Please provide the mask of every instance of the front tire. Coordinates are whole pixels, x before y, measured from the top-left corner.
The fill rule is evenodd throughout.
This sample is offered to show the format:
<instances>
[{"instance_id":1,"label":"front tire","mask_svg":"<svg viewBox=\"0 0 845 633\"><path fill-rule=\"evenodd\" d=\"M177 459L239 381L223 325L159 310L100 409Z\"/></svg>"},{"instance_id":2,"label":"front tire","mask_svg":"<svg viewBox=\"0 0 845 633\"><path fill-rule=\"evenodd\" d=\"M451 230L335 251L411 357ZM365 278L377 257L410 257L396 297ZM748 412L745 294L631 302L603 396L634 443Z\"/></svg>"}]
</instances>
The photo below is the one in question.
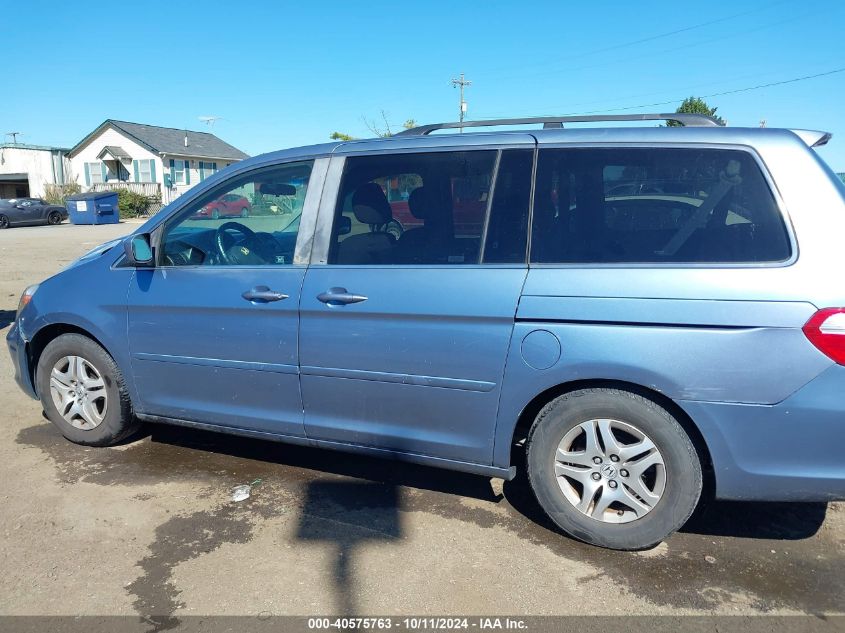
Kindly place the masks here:
<instances>
[{"instance_id":1,"label":"front tire","mask_svg":"<svg viewBox=\"0 0 845 633\"><path fill-rule=\"evenodd\" d=\"M8 218L6 215L0 214L0 230L4 229L9 228L10 223Z\"/></svg>"},{"instance_id":2,"label":"front tire","mask_svg":"<svg viewBox=\"0 0 845 633\"><path fill-rule=\"evenodd\" d=\"M136 431L141 424L135 419L123 376L112 358L101 346L89 338L79 334L64 334L51 341L42 352L36 370L36 387L44 410L48 418L68 440L78 444L94 446L107 446L116 444Z\"/></svg>"},{"instance_id":3,"label":"front tire","mask_svg":"<svg viewBox=\"0 0 845 633\"><path fill-rule=\"evenodd\" d=\"M58 225L62 222L62 218L61 213L57 211L52 211L48 216L48 224L53 225Z\"/></svg>"},{"instance_id":4,"label":"front tire","mask_svg":"<svg viewBox=\"0 0 845 633\"><path fill-rule=\"evenodd\" d=\"M536 418L527 440L527 464L529 481L538 501L550 518L565 532L585 542L612 549L635 550L652 547L683 526L695 509L702 491L702 469L696 450L685 431L672 415L654 402L639 395L619 389L595 388L575 391L560 396L544 407Z\"/></svg>"}]
</instances>

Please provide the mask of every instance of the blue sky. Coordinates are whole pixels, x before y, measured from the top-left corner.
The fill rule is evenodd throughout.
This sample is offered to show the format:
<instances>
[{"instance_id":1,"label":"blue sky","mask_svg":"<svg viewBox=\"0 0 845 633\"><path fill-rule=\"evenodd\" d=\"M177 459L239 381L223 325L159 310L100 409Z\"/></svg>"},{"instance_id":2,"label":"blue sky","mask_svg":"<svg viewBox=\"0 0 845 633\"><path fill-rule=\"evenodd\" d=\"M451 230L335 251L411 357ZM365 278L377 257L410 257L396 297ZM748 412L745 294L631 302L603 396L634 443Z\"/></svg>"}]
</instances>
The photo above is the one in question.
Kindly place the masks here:
<instances>
[{"instance_id":1,"label":"blue sky","mask_svg":"<svg viewBox=\"0 0 845 633\"><path fill-rule=\"evenodd\" d=\"M19 142L71 146L107 118L205 131L202 115L222 116L212 131L250 154L325 141L334 129L362 137L370 135L361 118L379 119L382 109L396 126L409 117L423 123L457 118L458 94L448 81L463 71L473 83L467 90L468 118L602 112L672 111L686 95L711 95L845 68L845 4L842 0L770 1L715 0L700 3L656 2L605 1L600 3L522 2L250 2L181 2L105 3L28 0L5 4L2 63L6 90L0 105L0 132L21 131ZM707 98L733 126L755 126L764 118L770 127L801 127L833 131L834 139L820 154L838 171L845 171L845 71L815 79Z\"/></svg>"}]
</instances>

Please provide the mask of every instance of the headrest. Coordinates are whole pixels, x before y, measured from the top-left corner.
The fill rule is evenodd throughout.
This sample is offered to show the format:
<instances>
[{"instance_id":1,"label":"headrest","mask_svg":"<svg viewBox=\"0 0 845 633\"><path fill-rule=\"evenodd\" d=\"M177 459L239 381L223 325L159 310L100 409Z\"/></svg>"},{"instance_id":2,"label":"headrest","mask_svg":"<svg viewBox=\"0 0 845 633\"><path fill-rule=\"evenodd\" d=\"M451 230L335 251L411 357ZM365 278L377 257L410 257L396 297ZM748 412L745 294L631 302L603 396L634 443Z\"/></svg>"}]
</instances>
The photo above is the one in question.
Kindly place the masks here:
<instances>
[{"instance_id":1,"label":"headrest","mask_svg":"<svg viewBox=\"0 0 845 633\"><path fill-rule=\"evenodd\" d=\"M379 185L373 182L369 182L358 187L352 197L352 201L353 211L358 221L367 224L387 224L392 218L392 210L388 201L383 191Z\"/></svg>"},{"instance_id":2,"label":"headrest","mask_svg":"<svg viewBox=\"0 0 845 633\"><path fill-rule=\"evenodd\" d=\"M425 220L431 211L431 198L427 193L424 186L420 186L412 191L408 199L409 212L417 219Z\"/></svg>"}]
</instances>

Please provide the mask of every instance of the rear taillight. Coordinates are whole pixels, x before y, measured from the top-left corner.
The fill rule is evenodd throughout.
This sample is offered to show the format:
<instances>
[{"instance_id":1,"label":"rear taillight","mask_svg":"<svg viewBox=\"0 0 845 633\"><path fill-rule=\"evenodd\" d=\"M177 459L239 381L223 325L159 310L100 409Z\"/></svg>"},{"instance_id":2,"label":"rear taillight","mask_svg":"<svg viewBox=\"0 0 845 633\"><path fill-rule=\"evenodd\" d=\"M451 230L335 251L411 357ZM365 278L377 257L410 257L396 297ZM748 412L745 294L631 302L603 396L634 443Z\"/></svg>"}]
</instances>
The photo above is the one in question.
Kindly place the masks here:
<instances>
[{"instance_id":1,"label":"rear taillight","mask_svg":"<svg viewBox=\"0 0 845 633\"><path fill-rule=\"evenodd\" d=\"M827 308L816 312L804 326L803 331L811 343L827 356L840 365L845 365L845 308Z\"/></svg>"}]
</instances>

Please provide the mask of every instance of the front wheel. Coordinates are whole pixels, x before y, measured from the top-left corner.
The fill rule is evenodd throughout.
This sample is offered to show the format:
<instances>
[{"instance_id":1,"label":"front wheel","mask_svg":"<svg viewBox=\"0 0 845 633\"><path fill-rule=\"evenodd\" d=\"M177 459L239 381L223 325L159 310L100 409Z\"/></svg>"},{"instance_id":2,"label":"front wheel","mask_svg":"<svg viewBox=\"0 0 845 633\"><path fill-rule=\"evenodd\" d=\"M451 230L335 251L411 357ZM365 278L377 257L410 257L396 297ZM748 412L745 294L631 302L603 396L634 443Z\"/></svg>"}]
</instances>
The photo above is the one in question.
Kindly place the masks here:
<instances>
[{"instance_id":1,"label":"front wheel","mask_svg":"<svg viewBox=\"0 0 845 633\"><path fill-rule=\"evenodd\" d=\"M51 225L59 225L62 221L62 217L60 212L56 211L52 211L48 216L48 223Z\"/></svg>"},{"instance_id":2,"label":"front wheel","mask_svg":"<svg viewBox=\"0 0 845 633\"><path fill-rule=\"evenodd\" d=\"M0 214L0 230L8 228L10 224L8 217L6 215Z\"/></svg>"},{"instance_id":3,"label":"front wheel","mask_svg":"<svg viewBox=\"0 0 845 633\"><path fill-rule=\"evenodd\" d=\"M696 507L702 490L702 471L696 450L685 431L670 413L652 401L631 392L616 389L597 388L579 390L560 396L544 407L534 422L527 443L528 480L540 504L552 520L567 533L588 543L613 549L634 550L654 546L685 523Z\"/></svg>"},{"instance_id":4,"label":"front wheel","mask_svg":"<svg viewBox=\"0 0 845 633\"><path fill-rule=\"evenodd\" d=\"M139 424L134 417L128 393L121 373L111 356L98 344L89 338L79 334L64 334L51 341L42 352L37 366L36 381L37 391L47 417L67 439L75 443L94 446L108 446L119 442L137 430Z\"/></svg>"}]
</instances>

